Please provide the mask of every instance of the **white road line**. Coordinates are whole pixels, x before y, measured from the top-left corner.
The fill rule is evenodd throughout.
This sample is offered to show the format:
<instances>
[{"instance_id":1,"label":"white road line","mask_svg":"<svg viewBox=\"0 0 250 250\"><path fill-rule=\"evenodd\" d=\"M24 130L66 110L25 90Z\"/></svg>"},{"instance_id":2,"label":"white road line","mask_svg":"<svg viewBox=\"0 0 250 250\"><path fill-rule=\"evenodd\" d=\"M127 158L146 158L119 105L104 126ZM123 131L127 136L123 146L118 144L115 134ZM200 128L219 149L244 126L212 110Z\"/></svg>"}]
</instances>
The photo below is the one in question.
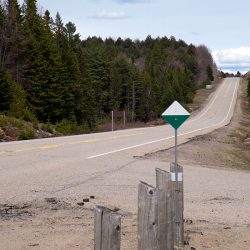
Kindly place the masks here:
<instances>
[{"instance_id":1,"label":"white road line","mask_svg":"<svg viewBox=\"0 0 250 250\"><path fill-rule=\"evenodd\" d=\"M220 93L221 91L222 93L223 85L225 85L224 81L220 86L220 88L214 96L213 98L206 108L203 110L202 111L199 115L198 114L196 118L195 116L194 119L190 119L189 122L189 123L197 120L204 116L209 110L214 103L217 98L217 97Z\"/></svg>"},{"instance_id":2,"label":"white road line","mask_svg":"<svg viewBox=\"0 0 250 250\"><path fill-rule=\"evenodd\" d=\"M100 154L87 157L87 159L92 159L111 154L127 150L143 146L159 142L168 140L174 138L174 136L170 136L170 137L160 139L144 143L119 149L103 153ZM232 99L230 105L229 109L225 118L220 122L216 124L198 129L190 131L185 133L179 134L179 136L182 136L190 134L210 128L218 126L224 123L227 119L231 111L232 105L235 100L235 94L238 92L235 90L239 89L236 87L240 84L239 83L238 81L235 85L235 86Z\"/></svg>"}]
</instances>

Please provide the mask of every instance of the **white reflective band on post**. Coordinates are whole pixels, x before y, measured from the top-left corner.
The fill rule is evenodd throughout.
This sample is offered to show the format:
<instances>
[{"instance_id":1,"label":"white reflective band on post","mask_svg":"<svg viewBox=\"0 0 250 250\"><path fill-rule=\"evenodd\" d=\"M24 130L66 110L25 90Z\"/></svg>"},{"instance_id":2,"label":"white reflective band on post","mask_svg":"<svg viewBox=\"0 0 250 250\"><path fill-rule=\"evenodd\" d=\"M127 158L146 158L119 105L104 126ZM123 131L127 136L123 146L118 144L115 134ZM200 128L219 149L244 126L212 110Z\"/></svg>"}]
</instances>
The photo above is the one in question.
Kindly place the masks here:
<instances>
[{"instance_id":1,"label":"white reflective band on post","mask_svg":"<svg viewBox=\"0 0 250 250\"><path fill-rule=\"evenodd\" d=\"M180 172L178 174L178 181L183 181L183 174L184 173ZM174 172L171 172L171 181L176 181L175 174Z\"/></svg>"}]
</instances>

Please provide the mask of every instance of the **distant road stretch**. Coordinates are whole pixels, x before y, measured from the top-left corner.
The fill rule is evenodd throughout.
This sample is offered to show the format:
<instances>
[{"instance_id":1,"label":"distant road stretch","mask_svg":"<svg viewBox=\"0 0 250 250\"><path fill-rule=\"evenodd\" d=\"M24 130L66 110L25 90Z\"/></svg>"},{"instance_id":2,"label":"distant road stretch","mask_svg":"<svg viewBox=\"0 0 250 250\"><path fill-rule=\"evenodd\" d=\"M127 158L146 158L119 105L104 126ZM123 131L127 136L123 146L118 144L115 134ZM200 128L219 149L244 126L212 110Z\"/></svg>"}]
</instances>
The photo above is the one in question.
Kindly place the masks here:
<instances>
[{"instance_id":1,"label":"distant road stretch","mask_svg":"<svg viewBox=\"0 0 250 250\"><path fill-rule=\"evenodd\" d=\"M102 133L35 140L6 143L0 143L0 156L1 160L0 169L0 194L1 202L14 200L24 201L51 196L69 197L77 197L80 189L87 193L95 193L97 189L105 195L105 186L116 184L114 179L106 176L107 173L115 173L119 178L119 175L124 176L124 185L126 185L125 174L121 172L123 168L135 161L134 156L141 156L148 153L163 149L173 147L173 142L174 130L168 125L154 127L133 129ZM228 124L233 114L236 101L240 78L226 78L222 83L210 99L205 108L201 110L198 114L189 118L179 130L179 142L184 142L195 136L205 134ZM137 180L130 181L136 186ZM102 187L98 186L97 183L103 183Z\"/></svg>"}]
</instances>

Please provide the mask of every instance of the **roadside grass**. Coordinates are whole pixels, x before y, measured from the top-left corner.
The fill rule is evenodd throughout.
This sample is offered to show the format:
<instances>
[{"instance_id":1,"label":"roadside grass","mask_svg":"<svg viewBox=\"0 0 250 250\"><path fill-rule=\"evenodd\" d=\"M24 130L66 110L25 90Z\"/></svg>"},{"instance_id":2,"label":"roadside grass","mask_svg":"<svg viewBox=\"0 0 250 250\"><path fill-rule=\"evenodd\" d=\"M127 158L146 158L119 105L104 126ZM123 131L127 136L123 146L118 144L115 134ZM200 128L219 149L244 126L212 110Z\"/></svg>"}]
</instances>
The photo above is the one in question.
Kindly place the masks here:
<instances>
[{"instance_id":1,"label":"roadside grass","mask_svg":"<svg viewBox=\"0 0 250 250\"><path fill-rule=\"evenodd\" d=\"M232 143L233 144L233 148L227 152L231 157L230 165L231 165L236 168L245 169L250 170L250 101L247 96L247 81L245 80L241 80L243 81L241 86L242 90L241 106L242 112L242 117L239 122L238 126L232 131L228 138Z\"/></svg>"},{"instance_id":2,"label":"roadside grass","mask_svg":"<svg viewBox=\"0 0 250 250\"><path fill-rule=\"evenodd\" d=\"M196 92L195 96L194 97L193 102L187 105L189 110L192 112L198 110L208 98L210 94L214 91L214 89L212 90L202 89L198 89Z\"/></svg>"},{"instance_id":3,"label":"roadside grass","mask_svg":"<svg viewBox=\"0 0 250 250\"><path fill-rule=\"evenodd\" d=\"M4 132L6 136L10 140L23 140L34 139L35 137L35 131L36 131L31 124L26 122L21 119L18 119L11 117L6 116L1 114L0 117L0 127Z\"/></svg>"},{"instance_id":4,"label":"roadside grass","mask_svg":"<svg viewBox=\"0 0 250 250\"><path fill-rule=\"evenodd\" d=\"M213 87L210 91L210 89L206 89L206 85L200 85L202 86L198 89L197 89L192 102L188 104L187 105L188 110L191 112L193 112L203 107L206 102L208 99L211 93L215 91L218 86L220 82L220 80L218 80L213 82Z\"/></svg>"}]
</instances>

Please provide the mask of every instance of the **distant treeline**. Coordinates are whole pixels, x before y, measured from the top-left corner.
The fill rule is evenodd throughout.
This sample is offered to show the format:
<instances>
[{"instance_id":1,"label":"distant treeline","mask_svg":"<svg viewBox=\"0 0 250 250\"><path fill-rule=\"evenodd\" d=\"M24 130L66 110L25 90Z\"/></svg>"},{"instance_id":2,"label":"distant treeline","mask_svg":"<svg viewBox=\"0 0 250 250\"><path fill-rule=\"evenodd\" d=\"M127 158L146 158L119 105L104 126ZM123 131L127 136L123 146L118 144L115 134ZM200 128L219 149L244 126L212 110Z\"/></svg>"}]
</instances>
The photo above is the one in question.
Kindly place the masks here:
<instances>
[{"instance_id":1,"label":"distant treeline","mask_svg":"<svg viewBox=\"0 0 250 250\"><path fill-rule=\"evenodd\" d=\"M200 84L213 80L213 73L216 69L209 51L205 46L196 47L192 45L188 45L182 40L177 41L174 37L166 37L154 39L149 36L143 41L119 38L115 40L111 38L103 40L94 36L82 41L76 30L75 25L71 22L64 24L59 14L53 20L48 10L42 14L38 13L36 0L25 0L23 6L19 5L17 0L8 0L0 5L0 111L9 115L26 120L54 123L70 123L90 129L95 128L96 124L107 117L111 110L126 110L131 120L149 121L157 118L172 101L177 100L184 104L192 101L196 89Z\"/></svg>"}]
</instances>

